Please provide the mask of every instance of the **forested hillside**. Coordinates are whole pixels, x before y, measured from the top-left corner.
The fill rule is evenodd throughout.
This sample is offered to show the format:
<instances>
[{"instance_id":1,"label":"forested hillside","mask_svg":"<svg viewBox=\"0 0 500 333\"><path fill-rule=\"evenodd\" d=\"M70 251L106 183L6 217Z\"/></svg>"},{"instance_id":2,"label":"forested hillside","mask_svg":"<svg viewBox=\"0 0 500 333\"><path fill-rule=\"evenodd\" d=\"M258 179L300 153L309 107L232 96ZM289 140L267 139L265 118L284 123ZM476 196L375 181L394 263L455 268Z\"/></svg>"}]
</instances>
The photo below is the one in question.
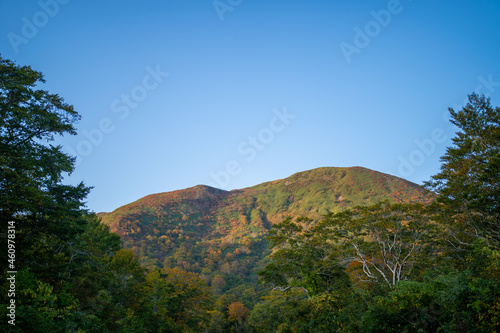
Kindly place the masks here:
<instances>
[{"instance_id":1,"label":"forested hillside","mask_svg":"<svg viewBox=\"0 0 500 333\"><path fill-rule=\"evenodd\" d=\"M338 212L357 205L370 205L386 200L394 202L429 202L431 197L421 187L399 178L360 167L347 168L322 168L298 173L287 178L262 184L241 190L225 191L205 186L199 186L179 191L150 195L120 208L109 214L101 214L104 223L120 235L125 248L131 249L148 269L174 267L199 274L219 293L241 295L241 290L256 288L256 272L262 269L269 251L266 239L272 226L289 216L301 216L316 219L330 212Z\"/></svg>"}]
</instances>

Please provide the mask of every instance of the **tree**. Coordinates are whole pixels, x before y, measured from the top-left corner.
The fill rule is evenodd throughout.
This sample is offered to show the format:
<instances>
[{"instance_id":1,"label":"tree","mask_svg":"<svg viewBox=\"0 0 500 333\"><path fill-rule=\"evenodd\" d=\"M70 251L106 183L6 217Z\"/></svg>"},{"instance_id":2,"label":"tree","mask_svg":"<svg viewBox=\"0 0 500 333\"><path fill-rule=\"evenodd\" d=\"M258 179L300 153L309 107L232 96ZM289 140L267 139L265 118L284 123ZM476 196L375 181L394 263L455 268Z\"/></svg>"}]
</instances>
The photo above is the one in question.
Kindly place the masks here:
<instances>
[{"instance_id":1,"label":"tree","mask_svg":"<svg viewBox=\"0 0 500 333\"><path fill-rule=\"evenodd\" d=\"M352 268L359 267L362 273L357 275L356 282L383 282L390 288L394 287L399 281L411 279L415 268L422 267L429 255L435 254L434 240L438 230L438 225L431 220L422 204L391 204L386 201L378 204L366 207L357 207L340 213L327 215L316 228L316 232L322 234L326 242L334 244L339 248L339 259Z\"/></svg>"},{"instance_id":2,"label":"tree","mask_svg":"<svg viewBox=\"0 0 500 333\"><path fill-rule=\"evenodd\" d=\"M43 75L27 66L19 66L10 61L0 57L0 223L5 227L9 221L15 222L16 228L17 260L18 264L27 263L36 271L40 268L51 264L57 246L66 245L76 235L83 231L85 223L83 201L90 189L82 183L76 186L65 185L61 183L64 174L69 174L73 171L74 159L62 152L62 147L51 144L55 135L76 134L73 124L80 118L76 111L59 96L37 88L39 84L44 83Z\"/></svg>"},{"instance_id":3,"label":"tree","mask_svg":"<svg viewBox=\"0 0 500 333\"><path fill-rule=\"evenodd\" d=\"M304 318L306 331L327 332L341 330L358 331L360 326L359 314L367 310L373 302L376 295L384 295L398 288L401 282L407 280L416 280L422 272L437 254L435 238L439 233L439 225L431 220L427 211L427 207L421 204L392 204L387 201L371 206L359 206L343 212L327 214L323 219L317 222L301 218L294 221L289 218L273 227L268 238L271 246L275 248L271 256L272 261L259 273L263 282L278 290L288 293L295 287L304 291L307 298L307 305L315 310L311 318ZM260 327L255 318L266 304L258 303L252 312L251 318L252 325ZM276 330L280 324L285 325L281 329L290 331L291 325L277 318L272 324Z\"/></svg>"},{"instance_id":4,"label":"tree","mask_svg":"<svg viewBox=\"0 0 500 333\"><path fill-rule=\"evenodd\" d=\"M472 250L466 255L465 259L468 265L466 270L451 270L445 267L430 268L423 276L422 281L403 281L394 289L385 295L377 297L367 310L362 313L360 331L371 332L498 332L500 328L500 252L492 250L485 246L485 240L476 239L472 246Z\"/></svg>"},{"instance_id":5,"label":"tree","mask_svg":"<svg viewBox=\"0 0 500 333\"><path fill-rule=\"evenodd\" d=\"M249 314L249 311L242 302L234 302L228 305L228 319L234 324L235 332L243 332L243 326Z\"/></svg>"},{"instance_id":6,"label":"tree","mask_svg":"<svg viewBox=\"0 0 500 333\"><path fill-rule=\"evenodd\" d=\"M139 286L144 280L145 274L138 261L131 250L121 249L120 240L118 235L110 232L108 226L101 223L100 219L94 213L87 217L88 223L84 232L78 235L70 242L75 252L71 253L70 275L66 276L63 284L78 301L79 312L93 319L93 327L99 327L101 331L116 331L120 328L133 326L134 331L141 331L128 317L136 315L140 296Z\"/></svg>"},{"instance_id":7,"label":"tree","mask_svg":"<svg viewBox=\"0 0 500 333\"><path fill-rule=\"evenodd\" d=\"M212 287L214 292L218 294L221 294L223 289L226 285L226 281L224 279L221 275L217 275L212 279L211 286Z\"/></svg>"},{"instance_id":8,"label":"tree","mask_svg":"<svg viewBox=\"0 0 500 333\"><path fill-rule=\"evenodd\" d=\"M0 331L5 332L66 332L77 326L78 321L88 319L78 312L78 303L75 297L66 290L57 291L52 285L43 282L36 278L34 274L27 269L22 269L16 275L16 300L15 325L8 324L5 319L0 324ZM9 311L6 304L2 302L0 309L0 314L2 318L9 318L7 315ZM9 288L3 284L1 288L2 295L7 295Z\"/></svg>"},{"instance_id":9,"label":"tree","mask_svg":"<svg viewBox=\"0 0 500 333\"><path fill-rule=\"evenodd\" d=\"M323 292L328 292L346 283L347 277L344 272L344 268L339 264L338 255L338 247L324 239L323 234L319 233L317 228L313 227L313 221L306 218L298 218L295 222L290 218L286 218L284 221L274 226L271 230L268 238L270 245L274 250L270 257L273 261L257 274L261 275L261 281L277 290L285 291L293 287L302 288L310 297Z\"/></svg>"},{"instance_id":10,"label":"tree","mask_svg":"<svg viewBox=\"0 0 500 333\"><path fill-rule=\"evenodd\" d=\"M451 122L459 128L453 140L453 146L447 148L446 154L441 158L442 162L441 171L426 183L427 188L434 191L438 194L437 200L441 203L444 211L441 215L448 218L454 240L459 243L471 243L471 237L484 236L496 247L500 249L500 107L491 107L490 98L473 93L468 97L469 102L462 110L456 111L450 108Z\"/></svg>"},{"instance_id":11,"label":"tree","mask_svg":"<svg viewBox=\"0 0 500 333\"><path fill-rule=\"evenodd\" d=\"M249 322L256 332L277 332L280 326L282 332L285 327L289 328L293 327L298 331L303 331L310 319L309 316L313 311L312 305L308 300L307 296L303 290L297 289L291 289L286 292L272 291L267 295L262 297L262 301L256 304L250 314Z\"/></svg>"},{"instance_id":12,"label":"tree","mask_svg":"<svg viewBox=\"0 0 500 333\"><path fill-rule=\"evenodd\" d=\"M411 278L413 269L424 263L426 257L434 251L433 242L438 226L425 213L425 207L420 204L392 204L384 202L366 207L357 207L338 213L327 214L320 222L315 224L308 220L300 219L295 224L290 218L275 226L269 236L270 245L276 248L271 256L273 260L260 274L265 281L282 290L295 286L302 287L312 295L331 291L349 285L345 271L350 272L352 283L384 282L390 289L400 281Z\"/></svg>"},{"instance_id":13,"label":"tree","mask_svg":"<svg viewBox=\"0 0 500 333\"><path fill-rule=\"evenodd\" d=\"M175 268L173 269L153 270L147 276L142 288L143 316L150 324L155 331L181 332L194 332L201 331L208 322L209 318L209 314L208 309L212 302L211 289L207 286L205 281L196 274L187 272Z\"/></svg>"}]
</instances>

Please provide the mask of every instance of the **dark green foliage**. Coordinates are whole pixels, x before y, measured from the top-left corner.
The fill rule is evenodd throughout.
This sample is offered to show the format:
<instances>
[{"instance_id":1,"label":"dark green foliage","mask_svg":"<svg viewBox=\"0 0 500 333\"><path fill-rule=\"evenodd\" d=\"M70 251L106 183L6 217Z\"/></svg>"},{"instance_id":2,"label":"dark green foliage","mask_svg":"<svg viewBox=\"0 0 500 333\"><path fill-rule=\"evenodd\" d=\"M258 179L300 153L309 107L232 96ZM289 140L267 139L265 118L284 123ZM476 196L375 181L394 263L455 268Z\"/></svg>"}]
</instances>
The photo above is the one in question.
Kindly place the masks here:
<instances>
[{"instance_id":1,"label":"dark green foliage","mask_svg":"<svg viewBox=\"0 0 500 333\"><path fill-rule=\"evenodd\" d=\"M431 270L425 274L422 282L415 282L405 281L400 283L396 289L385 296L377 297L362 319L362 326L368 332L492 332L500 330L500 294L499 269L500 259L498 251L492 251L485 247L483 242L477 241L465 259L470 262L471 270L461 271L446 269Z\"/></svg>"},{"instance_id":2,"label":"dark green foliage","mask_svg":"<svg viewBox=\"0 0 500 333\"><path fill-rule=\"evenodd\" d=\"M306 293L302 290L298 289L294 289L286 292L275 291L264 297L262 301L255 306L252 312L249 320L252 327L258 332L277 332L300 331L307 327L309 322L311 313L313 310L312 304L308 302Z\"/></svg>"},{"instance_id":3,"label":"dark green foliage","mask_svg":"<svg viewBox=\"0 0 500 333\"><path fill-rule=\"evenodd\" d=\"M76 186L62 185L61 180L64 173L72 173L74 159L63 153L61 147L50 144L56 135L75 134L73 123L79 119L78 114L58 96L36 88L39 84L44 82L42 74L33 70L29 67L20 67L9 61L0 57L0 223L5 226L8 221L16 221L17 225L18 260L19 264L28 263L37 270L53 259L54 252L52 247L61 245L83 230L85 222L82 218L83 200L90 190L81 183Z\"/></svg>"},{"instance_id":4,"label":"dark green foliage","mask_svg":"<svg viewBox=\"0 0 500 333\"><path fill-rule=\"evenodd\" d=\"M268 238L270 245L276 249L270 256L273 260L263 271L259 272L264 282L271 285L275 289L286 290L292 287L301 287L311 296L330 291L348 283L344 269L339 263L337 246L329 242L311 225L311 221L307 219L299 219L295 223L289 218L273 227Z\"/></svg>"},{"instance_id":5,"label":"dark green foliage","mask_svg":"<svg viewBox=\"0 0 500 333\"><path fill-rule=\"evenodd\" d=\"M71 275L77 254L72 247L73 241L87 229L86 212L83 208L83 201L89 190L82 182L76 186L63 185L61 181L64 173L71 173L73 169L73 159L63 153L61 147L52 145L55 135L75 134L73 124L80 116L58 96L36 88L39 84L44 82L42 74L27 67L21 67L0 57L0 222L5 233L9 224L15 226L15 238L8 239L15 242L15 264L9 269L18 271L17 311L19 322L17 329L28 331L37 327L46 331L64 330L64 323L77 320L77 299L68 292L68 285L64 284ZM7 292L2 292L2 309L8 300ZM1 248L7 249L7 237L1 237ZM2 271L2 285L6 288L6 272ZM2 263L7 263L6 251L2 251ZM4 328L6 323L3 319L1 324Z\"/></svg>"},{"instance_id":6,"label":"dark green foliage","mask_svg":"<svg viewBox=\"0 0 500 333\"><path fill-rule=\"evenodd\" d=\"M442 158L441 171L426 183L427 187L437 192L438 196L437 201L445 204L442 208L447 210L446 215L454 217L449 222L450 227L456 226L454 235L462 241L470 242L470 236L474 237L478 235L484 236L498 248L500 247L500 107L491 106L489 98L474 93L469 96L469 103L461 110L457 111L450 109L452 118L451 122L458 127L458 131L453 140L454 145L448 148L446 153Z\"/></svg>"},{"instance_id":7,"label":"dark green foliage","mask_svg":"<svg viewBox=\"0 0 500 333\"><path fill-rule=\"evenodd\" d=\"M439 247L441 243L433 241L433 237L439 237L433 222L422 224L427 219L428 211L421 205L379 204L371 207L361 207L341 213L330 215L316 224L309 223L309 229L303 226L303 218L294 223L290 218L275 226L269 238L275 249L271 257L273 261L260 273L263 281L274 287L275 291L255 306L250 318L257 333L277 330L280 325L294 332L331 332L335 331L360 332L492 332L500 328L500 252L489 248L485 240L478 239L465 252L460 266L467 269L456 270L454 261L443 258ZM277 295L282 294L275 300L284 299L300 291L304 296L300 305L291 302L296 310L302 307L314 309L310 315L304 317L292 312L293 324L288 317L283 317L285 305L270 306ZM398 265L408 266L400 271L406 273L390 283L379 276L397 271ZM331 279L323 285L317 283L317 278L325 275L324 267L336 267L336 274L325 274ZM364 253L368 265L352 265L361 260L358 250L349 251L350 242L356 242L358 249ZM338 269L341 263L346 263L342 270ZM423 227L428 234L421 234ZM407 227L408 231L403 231L402 226ZM406 264L400 258L407 258Z\"/></svg>"},{"instance_id":8,"label":"dark green foliage","mask_svg":"<svg viewBox=\"0 0 500 333\"><path fill-rule=\"evenodd\" d=\"M141 301L138 310L141 320L148 331L157 332L198 332L202 331L208 322L209 316L208 310L212 302L211 293L206 283L195 274L175 269L169 269L165 270L153 270L146 276L146 280L141 286Z\"/></svg>"},{"instance_id":9,"label":"dark green foliage","mask_svg":"<svg viewBox=\"0 0 500 333\"><path fill-rule=\"evenodd\" d=\"M52 285L45 283L36 278L34 274L27 269L23 269L16 274L16 287L17 291L16 296L16 325L14 326L7 324L4 318L8 318L5 304L1 305L2 322L0 326L4 332L29 332L33 331L46 332L66 332L68 327L71 327L81 317L76 312L78 303L74 296L64 290L57 291ZM7 285L3 282L2 295L6 295L8 290Z\"/></svg>"}]
</instances>

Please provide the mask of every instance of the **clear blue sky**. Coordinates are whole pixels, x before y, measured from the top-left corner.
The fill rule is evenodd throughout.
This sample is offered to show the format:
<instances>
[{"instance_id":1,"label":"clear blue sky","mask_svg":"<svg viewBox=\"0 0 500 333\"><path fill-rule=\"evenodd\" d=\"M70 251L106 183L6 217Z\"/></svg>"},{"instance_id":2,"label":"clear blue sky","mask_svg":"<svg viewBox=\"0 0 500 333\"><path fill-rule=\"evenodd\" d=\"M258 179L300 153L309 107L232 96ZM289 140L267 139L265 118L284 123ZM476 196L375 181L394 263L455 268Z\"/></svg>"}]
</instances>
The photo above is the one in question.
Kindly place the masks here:
<instances>
[{"instance_id":1,"label":"clear blue sky","mask_svg":"<svg viewBox=\"0 0 500 333\"><path fill-rule=\"evenodd\" d=\"M68 152L79 155L77 169L65 182L76 183L81 180L94 188L88 198L88 207L95 211L110 211L148 194L175 190L202 184L228 189L248 187L262 182L286 177L296 172L324 166L362 166L420 183L439 171L439 160L455 131L447 120L447 107L459 108L468 94L475 91L491 96L493 105L500 105L500 1L425 1L421 0L383 1L198 0L178 1L70 1L66 0L18 1L0 0L0 53L4 57L43 72L47 81L45 88L64 97L83 116L77 127L80 135L57 140Z\"/></svg>"}]
</instances>

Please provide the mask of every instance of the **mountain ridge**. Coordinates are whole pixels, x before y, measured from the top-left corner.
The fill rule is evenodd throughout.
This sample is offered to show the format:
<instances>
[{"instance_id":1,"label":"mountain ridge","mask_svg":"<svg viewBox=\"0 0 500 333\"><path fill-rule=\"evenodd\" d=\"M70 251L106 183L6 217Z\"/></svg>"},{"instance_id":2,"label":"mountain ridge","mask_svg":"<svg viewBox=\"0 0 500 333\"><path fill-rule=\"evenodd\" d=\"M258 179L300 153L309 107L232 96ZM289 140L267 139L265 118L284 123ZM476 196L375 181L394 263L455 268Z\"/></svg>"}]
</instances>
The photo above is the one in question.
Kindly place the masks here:
<instances>
[{"instance_id":1,"label":"mountain ridge","mask_svg":"<svg viewBox=\"0 0 500 333\"><path fill-rule=\"evenodd\" d=\"M110 212L98 212L97 215L102 216L113 213L115 211L141 200L152 196L163 195L163 194L181 192L202 188L207 189L210 191L218 191L228 193L241 191L267 185L268 184L275 184L284 180L285 180L316 171L337 169L340 170L362 170L376 173L382 175L399 179L418 188L422 187L421 186L405 179L400 177L395 176L390 174L377 171L367 168L359 166L354 166L350 167L320 167L312 169L297 172L285 178L278 179L264 182L254 185L238 189L226 190L211 186L210 185L200 184L185 188L186 189L179 189L171 191L161 192L149 194L143 197L137 199L128 204L123 205Z\"/></svg>"}]
</instances>

